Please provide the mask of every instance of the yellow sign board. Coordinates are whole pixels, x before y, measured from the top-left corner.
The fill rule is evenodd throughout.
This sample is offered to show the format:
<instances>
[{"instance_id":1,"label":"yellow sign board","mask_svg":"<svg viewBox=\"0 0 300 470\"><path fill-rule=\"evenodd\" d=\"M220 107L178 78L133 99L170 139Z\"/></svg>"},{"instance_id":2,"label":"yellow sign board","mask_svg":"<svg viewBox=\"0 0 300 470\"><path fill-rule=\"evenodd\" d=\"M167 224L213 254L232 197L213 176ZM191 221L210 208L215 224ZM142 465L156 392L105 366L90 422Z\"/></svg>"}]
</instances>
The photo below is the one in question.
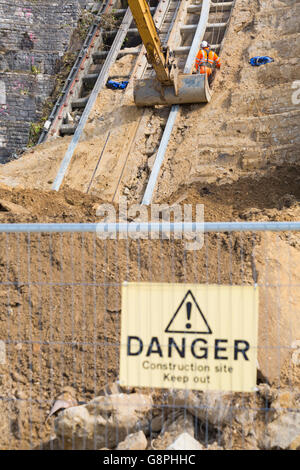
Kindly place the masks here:
<instances>
[{"instance_id":1,"label":"yellow sign board","mask_svg":"<svg viewBox=\"0 0 300 470\"><path fill-rule=\"evenodd\" d=\"M258 316L258 287L160 283L123 283L122 290L121 343L120 354L120 383L129 386L200 390L253 391L256 384Z\"/></svg>"}]
</instances>

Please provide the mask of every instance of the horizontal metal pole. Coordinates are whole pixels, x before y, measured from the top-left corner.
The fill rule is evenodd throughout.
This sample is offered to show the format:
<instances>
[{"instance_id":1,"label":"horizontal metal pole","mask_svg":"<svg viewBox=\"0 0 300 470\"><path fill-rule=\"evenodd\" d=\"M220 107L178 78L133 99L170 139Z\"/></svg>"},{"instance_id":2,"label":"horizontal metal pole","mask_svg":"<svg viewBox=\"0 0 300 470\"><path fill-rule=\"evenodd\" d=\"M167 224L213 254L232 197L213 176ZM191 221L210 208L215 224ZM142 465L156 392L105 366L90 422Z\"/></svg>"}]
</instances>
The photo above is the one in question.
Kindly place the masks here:
<instances>
[{"instance_id":1,"label":"horizontal metal pole","mask_svg":"<svg viewBox=\"0 0 300 470\"><path fill-rule=\"evenodd\" d=\"M176 48L172 50L173 53L178 56L180 55L184 55L190 52L190 46L182 46L177 48ZM211 46L210 44L210 49L217 49L219 46L220 48L220 44L212 44Z\"/></svg>"},{"instance_id":2,"label":"horizontal metal pole","mask_svg":"<svg viewBox=\"0 0 300 470\"><path fill-rule=\"evenodd\" d=\"M180 28L181 32L193 32L197 30L197 26L199 25L194 24L192 25L185 25ZM227 22L223 22L221 23L208 23L206 26L207 29L216 28L220 28L225 27L227 26Z\"/></svg>"},{"instance_id":3,"label":"horizontal metal pole","mask_svg":"<svg viewBox=\"0 0 300 470\"><path fill-rule=\"evenodd\" d=\"M211 2L211 11L213 11L217 10L217 12L221 12L230 10L233 4L233 2L231 2L215 3ZM189 14L190 13L199 13L201 10L202 4L193 4L195 5L190 5L187 10Z\"/></svg>"},{"instance_id":4,"label":"horizontal metal pole","mask_svg":"<svg viewBox=\"0 0 300 470\"><path fill-rule=\"evenodd\" d=\"M120 58L126 55L137 55L140 53L141 49L140 45L139 47L135 48L129 48L121 50L120 51L118 54L117 58ZM108 56L109 51L98 51L94 53L93 52L93 57L94 61L101 60L102 60Z\"/></svg>"},{"instance_id":5,"label":"horizontal metal pole","mask_svg":"<svg viewBox=\"0 0 300 470\"><path fill-rule=\"evenodd\" d=\"M141 50L139 46L138 48L136 48L121 50L118 55L118 58L128 55L138 55ZM172 48L172 52L176 55L184 55L190 52L190 46L181 46L173 49ZM93 56L95 60L101 60L108 56L108 51L100 51L94 53ZM221 44L213 44L209 46L212 49L216 49L221 46L219 45Z\"/></svg>"},{"instance_id":6,"label":"horizontal metal pole","mask_svg":"<svg viewBox=\"0 0 300 470\"><path fill-rule=\"evenodd\" d=\"M290 231L300 231L300 221L294 222L203 222L157 222L129 223L125 222L113 223L67 223L23 224L0 224L0 233L67 233L81 233L85 232L94 233L98 232L102 233L106 232L111 233L156 232L193 232L258 232L269 231L273 232Z\"/></svg>"},{"instance_id":7,"label":"horizontal metal pole","mask_svg":"<svg viewBox=\"0 0 300 470\"><path fill-rule=\"evenodd\" d=\"M180 29L181 32L192 32L196 31L197 27L197 24L192 24L188 25L183 25ZM227 23L225 22L221 22L223 23L209 23L207 24L207 28L217 28L226 27ZM138 29L136 28L129 28L127 32L128 35L138 35L139 33ZM117 32L117 30L113 30L106 33L104 33L108 36L114 36Z\"/></svg>"},{"instance_id":8,"label":"horizontal metal pole","mask_svg":"<svg viewBox=\"0 0 300 470\"><path fill-rule=\"evenodd\" d=\"M125 14L126 13L126 9L116 9L118 10L114 10L112 14L114 16L121 16ZM154 7L150 7L150 11L153 12L154 12L156 8Z\"/></svg>"}]
</instances>

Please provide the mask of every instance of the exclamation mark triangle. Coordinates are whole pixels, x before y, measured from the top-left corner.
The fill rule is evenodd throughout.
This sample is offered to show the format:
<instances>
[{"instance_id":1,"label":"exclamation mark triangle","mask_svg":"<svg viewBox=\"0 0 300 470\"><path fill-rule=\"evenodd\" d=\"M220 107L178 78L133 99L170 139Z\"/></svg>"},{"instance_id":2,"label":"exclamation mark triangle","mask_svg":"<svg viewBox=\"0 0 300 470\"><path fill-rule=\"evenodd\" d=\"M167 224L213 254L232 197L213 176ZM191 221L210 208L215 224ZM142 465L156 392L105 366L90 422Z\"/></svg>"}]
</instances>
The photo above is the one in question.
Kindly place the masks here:
<instances>
[{"instance_id":1,"label":"exclamation mark triangle","mask_svg":"<svg viewBox=\"0 0 300 470\"><path fill-rule=\"evenodd\" d=\"M191 290L188 291L174 314L165 330L166 333L179 333L202 334L211 334L212 332L205 317L202 312Z\"/></svg>"}]
</instances>

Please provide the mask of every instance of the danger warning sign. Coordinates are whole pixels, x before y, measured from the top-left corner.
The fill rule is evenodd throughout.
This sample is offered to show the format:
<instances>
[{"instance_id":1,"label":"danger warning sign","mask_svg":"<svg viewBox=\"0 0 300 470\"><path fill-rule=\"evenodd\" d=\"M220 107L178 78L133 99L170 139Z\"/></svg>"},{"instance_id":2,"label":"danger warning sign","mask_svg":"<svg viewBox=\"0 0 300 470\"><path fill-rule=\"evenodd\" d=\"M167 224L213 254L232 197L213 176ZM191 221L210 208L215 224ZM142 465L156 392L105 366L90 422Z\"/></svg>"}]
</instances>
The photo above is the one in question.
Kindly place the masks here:
<instances>
[{"instance_id":1,"label":"danger warning sign","mask_svg":"<svg viewBox=\"0 0 300 470\"><path fill-rule=\"evenodd\" d=\"M200 334L211 333L210 327L208 325L206 319L202 313L200 308L191 291L192 290L188 290L187 294L186 294L175 313L167 327L165 331L168 333L185 333ZM192 315L192 307L193 309L193 318Z\"/></svg>"},{"instance_id":2,"label":"danger warning sign","mask_svg":"<svg viewBox=\"0 0 300 470\"><path fill-rule=\"evenodd\" d=\"M253 391L256 383L258 312L258 287L153 283L123 283L122 290L121 345L120 352L120 382L128 386L169 388L181 388L199 390Z\"/></svg>"}]
</instances>

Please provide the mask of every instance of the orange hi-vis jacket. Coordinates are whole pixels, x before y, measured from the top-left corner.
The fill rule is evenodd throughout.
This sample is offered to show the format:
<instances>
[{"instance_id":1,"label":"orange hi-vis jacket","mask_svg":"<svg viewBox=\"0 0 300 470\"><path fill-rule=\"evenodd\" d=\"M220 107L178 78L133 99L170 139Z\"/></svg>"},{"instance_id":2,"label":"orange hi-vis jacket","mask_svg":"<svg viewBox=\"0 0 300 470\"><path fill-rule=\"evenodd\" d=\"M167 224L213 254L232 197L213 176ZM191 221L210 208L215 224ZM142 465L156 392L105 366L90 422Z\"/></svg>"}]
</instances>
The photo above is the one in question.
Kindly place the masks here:
<instances>
[{"instance_id":1,"label":"orange hi-vis jacket","mask_svg":"<svg viewBox=\"0 0 300 470\"><path fill-rule=\"evenodd\" d=\"M208 48L206 49L200 49L197 55L195 63L196 70L202 74L206 73L207 75L211 75L212 72L212 68L214 64L219 68L220 68L221 64L220 57L213 51Z\"/></svg>"}]
</instances>

